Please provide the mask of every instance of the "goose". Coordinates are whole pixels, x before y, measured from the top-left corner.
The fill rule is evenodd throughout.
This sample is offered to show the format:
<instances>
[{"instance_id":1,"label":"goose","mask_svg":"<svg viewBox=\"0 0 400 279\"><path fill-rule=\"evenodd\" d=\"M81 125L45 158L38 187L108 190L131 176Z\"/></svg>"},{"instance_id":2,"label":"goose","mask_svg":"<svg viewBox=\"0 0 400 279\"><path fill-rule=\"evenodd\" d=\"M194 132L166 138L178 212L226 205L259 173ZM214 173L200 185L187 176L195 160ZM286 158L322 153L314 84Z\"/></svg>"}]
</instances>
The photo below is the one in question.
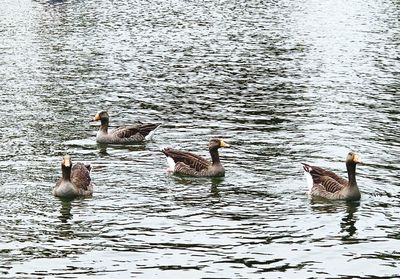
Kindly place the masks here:
<instances>
[{"instance_id":1,"label":"goose","mask_svg":"<svg viewBox=\"0 0 400 279\"><path fill-rule=\"evenodd\" d=\"M331 200L360 200L361 196L356 180L356 166L358 163L362 163L359 155L353 152L349 152L346 158L346 165L348 176L348 180L345 179L335 174L334 172L326 170L320 167L314 166L304 163L303 164L304 173L307 180L309 191L309 195L312 197L319 197Z\"/></svg>"},{"instance_id":2,"label":"goose","mask_svg":"<svg viewBox=\"0 0 400 279\"><path fill-rule=\"evenodd\" d=\"M62 176L57 182L53 190L53 195L57 197L66 198L73 198L81 196L88 196L92 195L93 191L93 183L91 182L90 173L91 167L82 163L77 163L72 166L71 156L67 154L63 158L61 165L62 172Z\"/></svg>"},{"instance_id":3,"label":"goose","mask_svg":"<svg viewBox=\"0 0 400 279\"><path fill-rule=\"evenodd\" d=\"M165 148L161 150L167 156L167 162L169 166L169 171L175 174L190 176L201 177L222 177L225 175L225 171L220 161L219 156L218 149L222 147L223 148L227 148L231 146L220 139L213 138L209 140L208 148L213 162L211 162L200 156L189 152L177 150L170 148Z\"/></svg>"},{"instance_id":4,"label":"goose","mask_svg":"<svg viewBox=\"0 0 400 279\"><path fill-rule=\"evenodd\" d=\"M101 121L101 125L98 131L96 136L96 140L98 143L111 144L131 144L145 141L146 140L150 140L154 134L155 130L161 125L161 123L151 124L137 124L119 127L113 130L108 131L109 123L109 114L105 111L99 111L91 121Z\"/></svg>"}]
</instances>

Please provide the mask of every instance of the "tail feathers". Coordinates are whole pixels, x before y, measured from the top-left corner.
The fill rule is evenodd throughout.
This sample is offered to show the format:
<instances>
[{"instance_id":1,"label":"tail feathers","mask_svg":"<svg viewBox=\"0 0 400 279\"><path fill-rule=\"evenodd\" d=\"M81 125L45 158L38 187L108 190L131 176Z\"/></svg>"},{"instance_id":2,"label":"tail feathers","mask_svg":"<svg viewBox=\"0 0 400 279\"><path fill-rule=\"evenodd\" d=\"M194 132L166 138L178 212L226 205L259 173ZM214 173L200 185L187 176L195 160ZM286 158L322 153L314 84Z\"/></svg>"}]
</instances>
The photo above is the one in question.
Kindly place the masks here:
<instances>
[{"instance_id":1,"label":"tail feathers","mask_svg":"<svg viewBox=\"0 0 400 279\"><path fill-rule=\"evenodd\" d=\"M169 157L168 152L168 150L172 149L170 147L162 146L161 145L160 150L165 156Z\"/></svg>"},{"instance_id":2,"label":"tail feathers","mask_svg":"<svg viewBox=\"0 0 400 279\"><path fill-rule=\"evenodd\" d=\"M301 163L303 166L304 171L310 173L312 169L311 166L305 163Z\"/></svg>"},{"instance_id":3,"label":"tail feathers","mask_svg":"<svg viewBox=\"0 0 400 279\"><path fill-rule=\"evenodd\" d=\"M314 183L312 175L309 173L312 171L312 167L310 165L303 163L304 174L306 178L308 189L308 190L310 194Z\"/></svg>"},{"instance_id":4,"label":"tail feathers","mask_svg":"<svg viewBox=\"0 0 400 279\"><path fill-rule=\"evenodd\" d=\"M167 157L167 163L169 167L168 166L168 171L169 171L173 172L175 169L175 165L176 165L174 160L170 157Z\"/></svg>"},{"instance_id":5,"label":"tail feathers","mask_svg":"<svg viewBox=\"0 0 400 279\"><path fill-rule=\"evenodd\" d=\"M90 164L85 164L86 169L90 172L89 173L91 172L92 168Z\"/></svg>"},{"instance_id":6,"label":"tail feathers","mask_svg":"<svg viewBox=\"0 0 400 279\"><path fill-rule=\"evenodd\" d=\"M153 125L158 125L145 136L145 140L151 140L154 135L156 131L161 125L161 123L158 123Z\"/></svg>"},{"instance_id":7,"label":"tail feathers","mask_svg":"<svg viewBox=\"0 0 400 279\"><path fill-rule=\"evenodd\" d=\"M174 172L176 163L175 162L173 158L169 156L168 151L171 148L166 147L162 147L161 149L160 147L160 151L164 153L165 154L168 166L168 167L167 171L172 172Z\"/></svg>"}]
</instances>

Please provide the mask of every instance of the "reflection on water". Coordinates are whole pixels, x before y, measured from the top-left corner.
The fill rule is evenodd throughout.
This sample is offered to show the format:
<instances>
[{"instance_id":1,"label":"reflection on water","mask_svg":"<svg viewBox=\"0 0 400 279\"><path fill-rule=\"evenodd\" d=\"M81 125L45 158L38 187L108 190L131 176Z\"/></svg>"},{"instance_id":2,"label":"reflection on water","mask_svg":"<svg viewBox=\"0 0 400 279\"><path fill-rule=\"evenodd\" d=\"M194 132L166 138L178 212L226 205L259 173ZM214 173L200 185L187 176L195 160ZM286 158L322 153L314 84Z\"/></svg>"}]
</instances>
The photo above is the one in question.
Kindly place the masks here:
<instances>
[{"instance_id":1,"label":"reflection on water","mask_svg":"<svg viewBox=\"0 0 400 279\"><path fill-rule=\"evenodd\" d=\"M71 227L71 223L70 222L73 216L71 213L71 201L61 201L60 215L58 217L61 222L58 226L57 229L59 233L59 237L62 239L70 239L74 238L74 233Z\"/></svg>"},{"instance_id":2,"label":"reflection on water","mask_svg":"<svg viewBox=\"0 0 400 279\"><path fill-rule=\"evenodd\" d=\"M316 213L329 214L339 214L343 215L339 224L339 233L344 244L349 243L356 243L359 241L355 238L357 231L356 223L358 219L357 214L356 214L360 206L360 202L356 201L329 201L322 199L318 200L314 199L310 201L312 208Z\"/></svg>"},{"instance_id":3,"label":"reflection on water","mask_svg":"<svg viewBox=\"0 0 400 279\"><path fill-rule=\"evenodd\" d=\"M59 218L62 223L66 223L72 218L71 209L71 201L62 201L61 199L61 203L60 214Z\"/></svg>"},{"instance_id":4,"label":"reflection on water","mask_svg":"<svg viewBox=\"0 0 400 279\"><path fill-rule=\"evenodd\" d=\"M81 277L85 275L108 278L151 277L222 277L227 278L394 277L398 274L399 208L399 133L398 90L399 6L392 1L216 1L210 2L188 1L33 1L4 1L0 10L0 74L1 129L0 138L0 273L2 278L31 277ZM349 150L357 151L368 164L357 169L357 180L363 197L359 203L308 201L300 162L315 163L346 177L344 158ZM210 179L169 176L166 172L165 158L159 147L169 146L195 152L209 158L206 144L211 137L222 137L234 147L219 154L227 173L224 178ZM133 146L109 146L95 144L96 127L87 123L96 111L105 109L113 115L113 124L163 121L152 141ZM64 201L52 197L51 190L60 174L60 157L66 153L73 154L74 161L91 163L95 192L91 199Z\"/></svg>"},{"instance_id":5,"label":"reflection on water","mask_svg":"<svg viewBox=\"0 0 400 279\"><path fill-rule=\"evenodd\" d=\"M341 227L341 233L345 233L346 234L342 236L342 240L345 242L351 241L354 234L356 233L357 229L355 225L357 220L357 216L353 216L357 211L359 204L358 202L348 202L347 204L346 215L342 218Z\"/></svg>"},{"instance_id":6,"label":"reflection on water","mask_svg":"<svg viewBox=\"0 0 400 279\"><path fill-rule=\"evenodd\" d=\"M111 152L116 152L119 150L125 151L126 150L130 152L140 151L144 151L146 146L145 144L139 143L141 144L127 145L113 145L103 144L97 143L97 148L100 155L100 156L105 157L112 155L107 151L107 147L108 148L114 151Z\"/></svg>"},{"instance_id":7,"label":"reflection on water","mask_svg":"<svg viewBox=\"0 0 400 279\"><path fill-rule=\"evenodd\" d=\"M220 177L214 177L216 178L211 178L211 185L210 192L210 196L214 198L214 203L217 203L221 201L221 197L219 189L219 186L222 182L223 184L224 179Z\"/></svg>"}]
</instances>

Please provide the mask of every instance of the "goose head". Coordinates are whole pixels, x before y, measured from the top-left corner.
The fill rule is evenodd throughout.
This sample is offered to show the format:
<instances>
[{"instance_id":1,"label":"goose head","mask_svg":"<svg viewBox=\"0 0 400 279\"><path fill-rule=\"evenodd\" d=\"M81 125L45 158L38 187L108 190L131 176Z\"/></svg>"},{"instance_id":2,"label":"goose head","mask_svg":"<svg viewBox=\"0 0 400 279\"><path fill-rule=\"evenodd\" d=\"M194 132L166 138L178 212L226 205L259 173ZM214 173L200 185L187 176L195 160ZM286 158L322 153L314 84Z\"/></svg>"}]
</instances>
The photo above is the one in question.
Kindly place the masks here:
<instances>
[{"instance_id":1,"label":"goose head","mask_svg":"<svg viewBox=\"0 0 400 279\"><path fill-rule=\"evenodd\" d=\"M65 154L61 163L62 176L63 180L70 181L71 172L72 168L72 161L70 155L66 154L66 156Z\"/></svg>"},{"instance_id":2,"label":"goose head","mask_svg":"<svg viewBox=\"0 0 400 279\"><path fill-rule=\"evenodd\" d=\"M230 145L226 143L221 139L220 139L212 138L214 139L210 139L208 146L209 150L213 150L218 149L222 147L223 148L229 148L230 146Z\"/></svg>"},{"instance_id":3,"label":"goose head","mask_svg":"<svg viewBox=\"0 0 400 279\"><path fill-rule=\"evenodd\" d=\"M62 167L71 168L72 164L71 156L67 154L65 155L64 155L63 159L61 165L62 163Z\"/></svg>"},{"instance_id":4,"label":"goose head","mask_svg":"<svg viewBox=\"0 0 400 279\"><path fill-rule=\"evenodd\" d=\"M102 120L100 121L108 120L109 118L109 116L107 112L105 111L99 111L101 112L97 112L95 116L92 120L95 121L97 121Z\"/></svg>"},{"instance_id":5,"label":"goose head","mask_svg":"<svg viewBox=\"0 0 400 279\"><path fill-rule=\"evenodd\" d=\"M346 158L346 161L347 163L360 164L358 163L362 164L362 162L359 154L358 154L354 152L349 152Z\"/></svg>"}]
</instances>

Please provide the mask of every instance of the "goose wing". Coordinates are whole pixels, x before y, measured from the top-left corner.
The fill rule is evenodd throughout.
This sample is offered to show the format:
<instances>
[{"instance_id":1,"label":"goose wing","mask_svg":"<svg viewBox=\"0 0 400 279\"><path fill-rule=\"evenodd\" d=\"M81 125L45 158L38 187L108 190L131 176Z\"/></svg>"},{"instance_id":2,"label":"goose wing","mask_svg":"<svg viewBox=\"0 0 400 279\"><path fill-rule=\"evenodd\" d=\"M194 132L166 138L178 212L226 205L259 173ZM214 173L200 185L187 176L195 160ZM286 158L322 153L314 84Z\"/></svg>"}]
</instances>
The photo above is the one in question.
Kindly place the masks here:
<instances>
[{"instance_id":1,"label":"goose wing","mask_svg":"<svg viewBox=\"0 0 400 279\"><path fill-rule=\"evenodd\" d=\"M348 181L345 179L337 175L333 172L322 168L317 166L312 166L305 163L302 163L305 171L310 173L314 181L320 177L329 177L343 186L348 184Z\"/></svg>"},{"instance_id":2,"label":"goose wing","mask_svg":"<svg viewBox=\"0 0 400 279\"><path fill-rule=\"evenodd\" d=\"M343 189L345 186L337 181L331 177L327 176L321 176L314 178L313 176L314 183L319 185L326 191L331 193L335 193Z\"/></svg>"},{"instance_id":3,"label":"goose wing","mask_svg":"<svg viewBox=\"0 0 400 279\"><path fill-rule=\"evenodd\" d=\"M77 163L72 167L71 174L71 181L76 187L84 190L88 190L91 182L90 173L90 169L91 169L90 165L85 165L82 163Z\"/></svg>"},{"instance_id":4,"label":"goose wing","mask_svg":"<svg viewBox=\"0 0 400 279\"><path fill-rule=\"evenodd\" d=\"M119 138L127 138L136 137L144 139L147 135L148 135L160 125L159 123L155 124L146 124L130 125L117 128L112 131L112 134Z\"/></svg>"},{"instance_id":5,"label":"goose wing","mask_svg":"<svg viewBox=\"0 0 400 279\"><path fill-rule=\"evenodd\" d=\"M180 163L177 163L175 169L175 173L184 174L184 175L193 176L199 176L201 175L201 171L199 171L186 164L182 162L178 162Z\"/></svg>"},{"instance_id":6,"label":"goose wing","mask_svg":"<svg viewBox=\"0 0 400 279\"><path fill-rule=\"evenodd\" d=\"M166 155L166 156L172 158L176 164L180 163L184 163L186 166L191 168L197 171L200 171L209 167L211 164L209 161L202 157L198 155L188 152L177 150L170 148L166 148L161 151Z\"/></svg>"}]
</instances>

